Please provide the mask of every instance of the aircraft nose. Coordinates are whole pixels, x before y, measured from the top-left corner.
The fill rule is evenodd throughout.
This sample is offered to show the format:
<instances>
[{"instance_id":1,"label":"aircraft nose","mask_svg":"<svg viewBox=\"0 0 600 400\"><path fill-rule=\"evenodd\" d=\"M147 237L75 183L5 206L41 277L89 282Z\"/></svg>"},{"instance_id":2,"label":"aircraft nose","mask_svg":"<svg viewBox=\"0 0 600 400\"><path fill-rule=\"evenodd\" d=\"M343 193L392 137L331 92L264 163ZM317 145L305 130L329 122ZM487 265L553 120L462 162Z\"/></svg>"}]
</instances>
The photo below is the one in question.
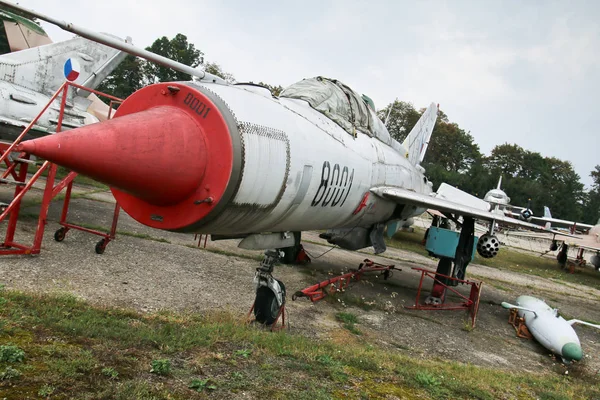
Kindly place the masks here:
<instances>
[{"instance_id":1,"label":"aircraft nose","mask_svg":"<svg viewBox=\"0 0 600 400\"><path fill-rule=\"evenodd\" d=\"M562 357L569 361L574 360L578 361L582 359L583 355L583 353L580 345L571 341L563 346L561 351Z\"/></svg>"}]
</instances>

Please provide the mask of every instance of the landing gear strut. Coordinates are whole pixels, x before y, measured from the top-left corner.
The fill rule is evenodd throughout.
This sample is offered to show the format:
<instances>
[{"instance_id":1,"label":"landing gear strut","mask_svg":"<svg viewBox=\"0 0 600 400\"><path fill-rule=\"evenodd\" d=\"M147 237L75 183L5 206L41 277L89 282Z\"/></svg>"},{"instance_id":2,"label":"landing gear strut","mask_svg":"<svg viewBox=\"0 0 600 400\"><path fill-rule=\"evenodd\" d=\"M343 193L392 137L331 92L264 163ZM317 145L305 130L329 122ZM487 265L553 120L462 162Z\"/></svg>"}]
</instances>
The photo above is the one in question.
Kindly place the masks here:
<instances>
[{"instance_id":1,"label":"landing gear strut","mask_svg":"<svg viewBox=\"0 0 600 400\"><path fill-rule=\"evenodd\" d=\"M301 232L293 232L294 240L294 246L283 248L276 249L284 253L281 259L281 263L289 265L292 264L304 264L312 262L310 258L307 254L301 244Z\"/></svg>"},{"instance_id":2,"label":"landing gear strut","mask_svg":"<svg viewBox=\"0 0 600 400\"><path fill-rule=\"evenodd\" d=\"M283 255L279 250L266 250L263 261L257 271L254 280L256 287L256 295L254 303L250 311L249 315L253 313L256 322L269 326L271 326L271 330L280 329L285 327L285 308L286 292L285 285L280 281L274 278L272 274L275 265ZM281 326L277 328L277 323L281 318Z\"/></svg>"},{"instance_id":3,"label":"landing gear strut","mask_svg":"<svg viewBox=\"0 0 600 400\"><path fill-rule=\"evenodd\" d=\"M447 286L457 286L460 280L464 280L467 267L471 260L473 252L474 240L474 219L466 216L463 220L462 227L456 249L454 258L444 257L440 257L436 273L437 273L431 292L431 293L424 302L429 305L439 305L444 303ZM459 279L446 279L445 276Z\"/></svg>"}]
</instances>

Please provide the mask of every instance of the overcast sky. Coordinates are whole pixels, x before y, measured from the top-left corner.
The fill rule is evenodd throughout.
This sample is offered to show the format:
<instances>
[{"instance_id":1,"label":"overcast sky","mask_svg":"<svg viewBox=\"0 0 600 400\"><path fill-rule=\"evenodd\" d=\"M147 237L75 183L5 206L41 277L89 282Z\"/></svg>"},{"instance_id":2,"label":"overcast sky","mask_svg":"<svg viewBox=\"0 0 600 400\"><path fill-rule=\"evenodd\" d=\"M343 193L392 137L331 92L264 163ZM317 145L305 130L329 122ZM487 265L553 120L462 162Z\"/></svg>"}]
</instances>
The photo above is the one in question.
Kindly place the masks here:
<instances>
[{"instance_id":1,"label":"overcast sky","mask_svg":"<svg viewBox=\"0 0 600 400\"><path fill-rule=\"evenodd\" d=\"M137 46L146 47L158 37L182 33L204 53L206 60L217 62L239 81L260 81L285 86L306 77L321 75L338 79L372 98L379 109L396 99L412 102L417 109L436 101L452 121L471 133L485 155L497 144L515 143L529 150L571 161L584 184L591 185L590 171L600 162L600 114L596 109L596 99L600 89L600 1L350 1L270 1L132 0L71 1L59 0L20 0L21 5L90 29L131 37ZM67 39L72 35L43 24L54 41Z\"/></svg>"}]
</instances>

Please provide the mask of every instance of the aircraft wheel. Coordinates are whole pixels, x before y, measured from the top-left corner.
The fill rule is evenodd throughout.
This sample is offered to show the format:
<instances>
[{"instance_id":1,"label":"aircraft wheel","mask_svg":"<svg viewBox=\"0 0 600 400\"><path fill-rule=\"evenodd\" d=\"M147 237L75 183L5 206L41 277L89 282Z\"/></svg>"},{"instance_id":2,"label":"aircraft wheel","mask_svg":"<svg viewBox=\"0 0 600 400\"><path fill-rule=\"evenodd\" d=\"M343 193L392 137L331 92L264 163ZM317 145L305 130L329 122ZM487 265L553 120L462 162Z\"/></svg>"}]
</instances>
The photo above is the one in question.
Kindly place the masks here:
<instances>
[{"instance_id":1,"label":"aircraft wheel","mask_svg":"<svg viewBox=\"0 0 600 400\"><path fill-rule=\"evenodd\" d=\"M65 227L61 227L54 233L54 237L55 241L60 242L61 242L65 239L66 233L66 229Z\"/></svg>"},{"instance_id":2,"label":"aircraft wheel","mask_svg":"<svg viewBox=\"0 0 600 400\"><path fill-rule=\"evenodd\" d=\"M293 232L295 245L294 246L278 249L279 250L283 251L284 255L281 259L282 263L287 265L294 264L296 261L300 248L301 236L301 232Z\"/></svg>"},{"instance_id":3,"label":"aircraft wheel","mask_svg":"<svg viewBox=\"0 0 600 400\"><path fill-rule=\"evenodd\" d=\"M102 239L96 244L95 248L95 252L98 254L103 254L108 243L106 240L107 239Z\"/></svg>"},{"instance_id":4,"label":"aircraft wheel","mask_svg":"<svg viewBox=\"0 0 600 400\"><path fill-rule=\"evenodd\" d=\"M600 255L593 255L590 260L590 262L594 267L596 271L600 271Z\"/></svg>"},{"instance_id":5,"label":"aircraft wheel","mask_svg":"<svg viewBox=\"0 0 600 400\"><path fill-rule=\"evenodd\" d=\"M567 260L567 250L566 252L563 248L557 255L557 260L561 267L562 268L564 268L566 266Z\"/></svg>"},{"instance_id":6,"label":"aircraft wheel","mask_svg":"<svg viewBox=\"0 0 600 400\"><path fill-rule=\"evenodd\" d=\"M257 290L256 295L254 309L254 315L257 322L267 325L272 325L278 317L280 308L274 292L268 287L262 286ZM285 285L279 279L278 281L285 295Z\"/></svg>"}]
</instances>

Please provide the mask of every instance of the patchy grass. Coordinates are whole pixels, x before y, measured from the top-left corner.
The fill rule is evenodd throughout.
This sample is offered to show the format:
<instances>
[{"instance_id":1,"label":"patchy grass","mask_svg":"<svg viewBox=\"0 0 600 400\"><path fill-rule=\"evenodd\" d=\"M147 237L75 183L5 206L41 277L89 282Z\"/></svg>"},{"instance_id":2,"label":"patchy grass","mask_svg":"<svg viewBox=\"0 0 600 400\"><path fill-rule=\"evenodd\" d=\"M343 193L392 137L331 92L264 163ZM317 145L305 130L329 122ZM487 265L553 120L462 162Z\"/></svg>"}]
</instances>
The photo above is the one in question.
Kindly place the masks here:
<instances>
[{"instance_id":1,"label":"patchy grass","mask_svg":"<svg viewBox=\"0 0 600 400\"><path fill-rule=\"evenodd\" d=\"M400 231L395 234L392 239L386 238L386 245L390 247L413 252L425 256L429 256L429 254L422 243L423 238L426 230L416 227L413 232L405 231Z\"/></svg>"},{"instance_id":2,"label":"patchy grass","mask_svg":"<svg viewBox=\"0 0 600 400\"><path fill-rule=\"evenodd\" d=\"M510 250L504 245L497 256L491 259L486 259L476 254L472 263L520 273L538 276L563 282L575 283L592 287L600 290L600 274L596 271L590 268L578 268L574 274L568 273L560 268L558 264L554 258L544 257L528 254L518 251ZM428 257L428 253L422 243L423 236L425 231L416 227L414 232L409 232L401 231L395 234L392 239L386 239L386 244L391 247L414 252Z\"/></svg>"},{"instance_id":3,"label":"patchy grass","mask_svg":"<svg viewBox=\"0 0 600 400\"><path fill-rule=\"evenodd\" d=\"M504 246L497 256L491 259L486 259L476 254L473 263L521 273L538 276L559 281L579 284L588 286L596 289L600 289L600 274L589 268L585 268L577 269L575 274L568 273L560 268L556 260L552 258L536 256L508 249Z\"/></svg>"},{"instance_id":4,"label":"patchy grass","mask_svg":"<svg viewBox=\"0 0 600 400\"><path fill-rule=\"evenodd\" d=\"M343 323L343 327L352 333L356 335L362 335L362 332L355 326L358 322L357 316L351 313L347 312L338 312L335 316L336 320Z\"/></svg>"},{"instance_id":5,"label":"patchy grass","mask_svg":"<svg viewBox=\"0 0 600 400\"><path fill-rule=\"evenodd\" d=\"M0 331L0 340L24 352L23 360L15 363L1 362L0 398L15 399L43 397L97 399L130 399L134 398L185 399L211 394L217 398L232 398L242 393L255 398L325 399L330 398L483 398L569 398L578 399L599 398L599 377L590 375L535 374L488 369L446 361L416 359L370 344L364 339L354 339L351 346L283 332L272 333L243 323L243 317L227 313L183 314L164 312L147 315L119 309L93 307L70 296L34 295L11 291L0 292L5 304L0 310L0 318L5 322ZM339 312L338 317L343 323L356 324L356 315ZM169 364L168 373L151 373L152 368L157 370Z\"/></svg>"}]
</instances>

